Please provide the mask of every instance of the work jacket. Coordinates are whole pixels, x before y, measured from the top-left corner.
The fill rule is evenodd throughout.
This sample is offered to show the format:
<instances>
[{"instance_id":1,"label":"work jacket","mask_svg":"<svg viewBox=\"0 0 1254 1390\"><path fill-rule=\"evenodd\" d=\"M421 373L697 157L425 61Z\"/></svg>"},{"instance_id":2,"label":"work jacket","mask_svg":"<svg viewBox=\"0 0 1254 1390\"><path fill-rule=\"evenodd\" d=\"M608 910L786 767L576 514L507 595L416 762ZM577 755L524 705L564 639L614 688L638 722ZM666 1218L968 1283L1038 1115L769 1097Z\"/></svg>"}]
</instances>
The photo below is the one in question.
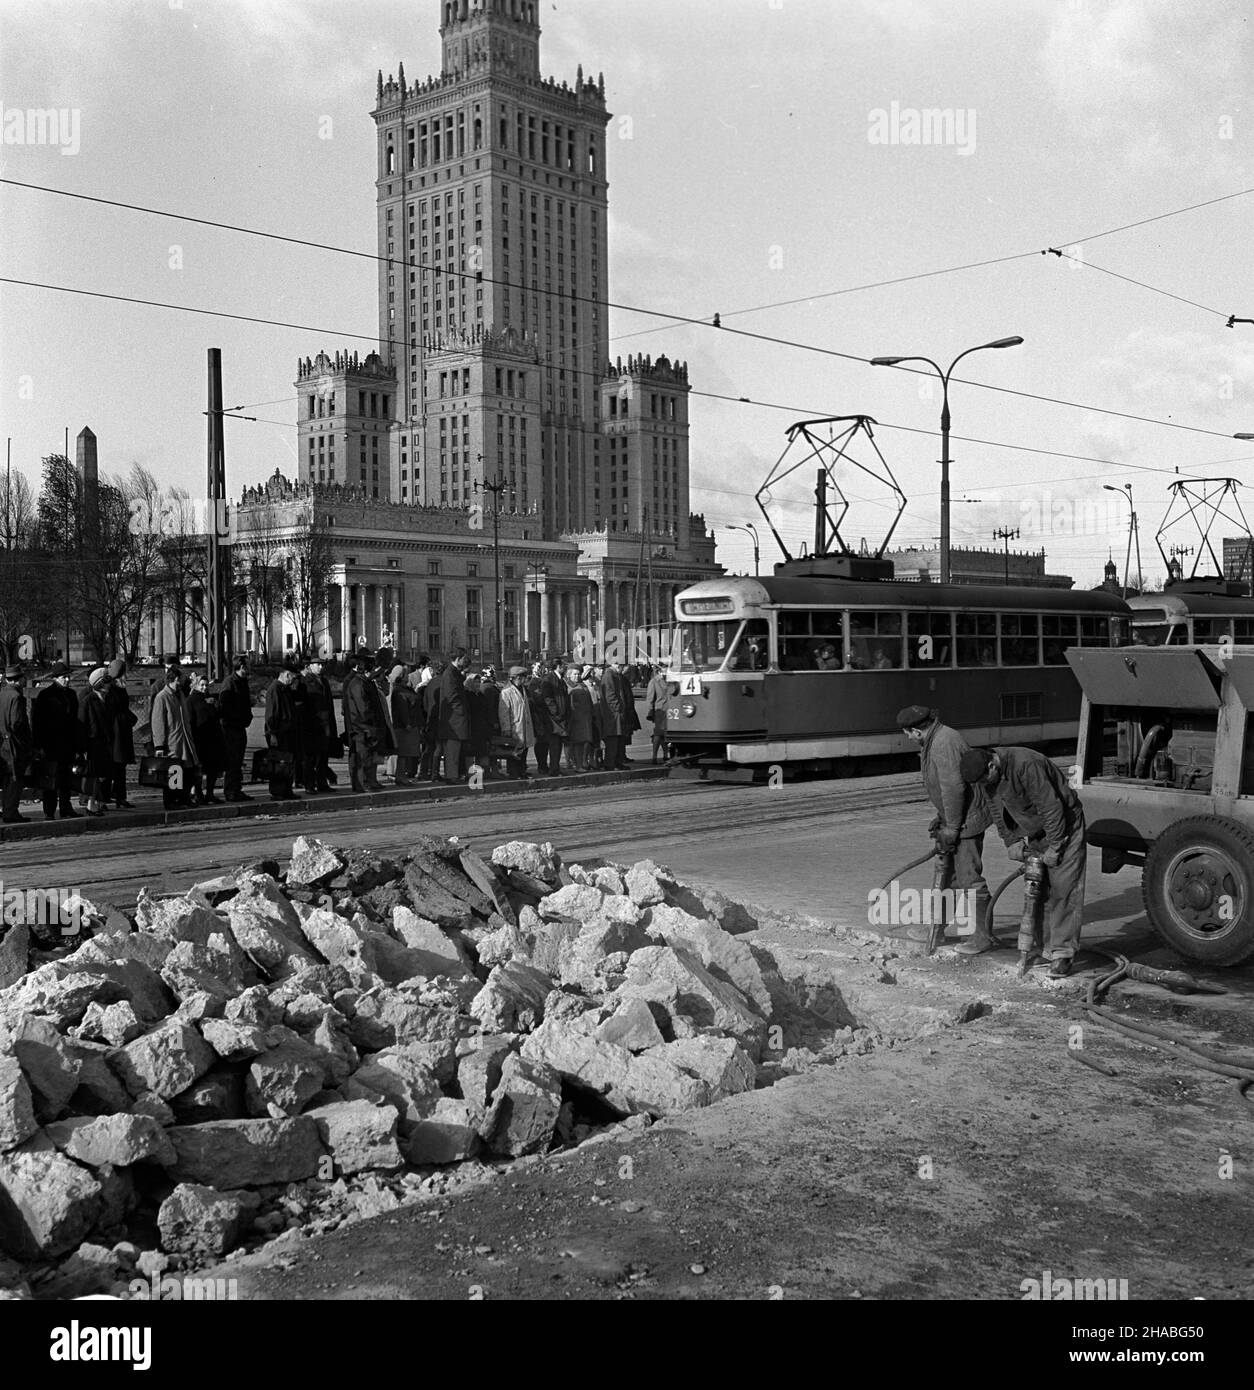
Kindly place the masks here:
<instances>
[{"instance_id":1,"label":"work jacket","mask_svg":"<svg viewBox=\"0 0 1254 1390\"><path fill-rule=\"evenodd\" d=\"M77 718L82 730L81 740L85 751L87 776L96 778L111 777L113 772L113 715L108 705L106 692L98 689L87 689L78 705Z\"/></svg>"},{"instance_id":2,"label":"work jacket","mask_svg":"<svg viewBox=\"0 0 1254 1390\"><path fill-rule=\"evenodd\" d=\"M253 700L249 682L246 676L234 674L224 684L219 697L219 708L222 727L243 731L248 728L253 718Z\"/></svg>"},{"instance_id":3,"label":"work jacket","mask_svg":"<svg viewBox=\"0 0 1254 1390\"><path fill-rule=\"evenodd\" d=\"M0 750L12 763L25 762L31 752L31 734L25 697L16 684L7 684L0 688Z\"/></svg>"},{"instance_id":4,"label":"work jacket","mask_svg":"<svg viewBox=\"0 0 1254 1390\"><path fill-rule=\"evenodd\" d=\"M110 683L105 696L105 702L113 721L112 761L116 764L125 765L135 762L135 753L133 732L139 717L131 710L131 697L122 677Z\"/></svg>"},{"instance_id":5,"label":"work jacket","mask_svg":"<svg viewBox=\"0 0 1254 1390\"><path fill-rule=\"evenodd\" d=\"M394 742L382 695L375 683L360 672L354 672L346 681L343 688L343 714L346 733L376 754L386 754L394 751Z\"/></svg>"},{"instance_id":6,"label":"work jacket","mask_svg":"<svg viewBox=\"0 0 1254 1390\"><path fill-rule=\"evenodd\" d=\"M987 789L993 808L993 823L1005 844L1010 845L1023 838L1032 842L1034 847L1061 850L1076 828L1083 826L1083 810L1077 794L1070 786L1065 773L1040 752L1022 747L1012 746L994 749L1002 761L1001 774L996 784Z\"/></svg>"},{"instance_id":7,"label":"work jacket","mask_svg":"<svg viewBox=\"0 0 1254 1390\"><path fill-rule=\"evenodd\" d=\"M959 770L961 756L970 750L966 741L958 731L938 721L929 729L920 746L921 774L926 793L938 813L941 829L968 838L982 835L992 822L992 811L982 785L963 783Z\"/></svg>"}]
</instances>

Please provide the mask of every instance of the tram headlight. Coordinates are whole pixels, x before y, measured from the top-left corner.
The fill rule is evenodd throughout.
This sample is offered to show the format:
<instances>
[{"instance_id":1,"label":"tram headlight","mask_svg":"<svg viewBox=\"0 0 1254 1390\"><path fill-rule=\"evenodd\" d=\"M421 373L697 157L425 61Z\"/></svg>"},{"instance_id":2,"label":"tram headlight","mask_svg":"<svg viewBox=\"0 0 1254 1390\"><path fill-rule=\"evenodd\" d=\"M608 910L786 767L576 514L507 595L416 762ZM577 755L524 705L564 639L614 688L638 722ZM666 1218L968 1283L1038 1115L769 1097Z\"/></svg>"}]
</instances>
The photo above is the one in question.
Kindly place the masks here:
<instances>
[{"instance_id":1,"label":"tram headlight","mask_svg":"<svg viewBox=\"0 0 1254 1390\"><path fill-rule=\"evenodd\" d=\"M684 717L691 718L695 716L696 712L696 706L694 702L687 700L682 703L681 708Z\"/></svg>"}]
</instances>

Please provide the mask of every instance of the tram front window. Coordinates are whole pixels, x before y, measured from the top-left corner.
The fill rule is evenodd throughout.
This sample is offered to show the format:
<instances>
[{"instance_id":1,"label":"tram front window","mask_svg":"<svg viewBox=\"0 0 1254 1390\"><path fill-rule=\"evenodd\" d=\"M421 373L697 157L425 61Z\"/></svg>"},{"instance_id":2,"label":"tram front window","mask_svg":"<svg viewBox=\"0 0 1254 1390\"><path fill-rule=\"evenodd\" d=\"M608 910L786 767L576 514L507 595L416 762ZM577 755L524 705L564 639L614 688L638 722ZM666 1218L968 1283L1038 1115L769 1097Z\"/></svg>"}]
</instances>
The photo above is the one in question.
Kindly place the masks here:
<instances>
[{"instance_id":1,"label":"tram front window","mask_svg":"<svg viewBox=\"0 0 1254 1390\"><path fill-rule=\"evenodd\" d=\"M685 623L680 626L678 644L679 659L678 670L689 672L712 672L720 670L749 671L765 670L769 663L769 623L764 619L711 623Z\"/></svg>"}]
</instances>

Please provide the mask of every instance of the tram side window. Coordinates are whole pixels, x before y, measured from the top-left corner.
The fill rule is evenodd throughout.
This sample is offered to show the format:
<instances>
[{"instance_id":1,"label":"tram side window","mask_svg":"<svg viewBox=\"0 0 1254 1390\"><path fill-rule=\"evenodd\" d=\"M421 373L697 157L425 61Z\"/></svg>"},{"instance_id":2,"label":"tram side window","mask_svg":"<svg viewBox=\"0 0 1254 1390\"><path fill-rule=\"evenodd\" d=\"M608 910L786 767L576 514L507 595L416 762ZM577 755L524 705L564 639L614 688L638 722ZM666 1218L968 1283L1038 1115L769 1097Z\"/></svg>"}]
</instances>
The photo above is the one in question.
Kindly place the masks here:
<instances>
[{"instance_id":1,"label":"tram side window","mask_svg":"<svg viewBox=\"0 0 1254 1390\"><path fill-rule=\"evenodd\" d=\"M952 626L952 615L948 612L923 612L908 614L907 643L907 658L910 668L946 668L950 666L953 649Z\"/></svg>"},{"instance_id":2,"label":"tram side window","mask_svg":"<svg viewBox=\"0 0 1254 1390\"><path fill-rule=\"evenodd\" d=\"M961 613L956 616L956 632L957 659L959 667L988 667L997 665L997 639L996 616L992 614Z\"/></svg>"},{"instance_id":3,"label":"tram side window","mask_svg":"<svg viewBox=\"0 0 1254 1390\"><path fill-rule=\"evenodd\" d=\"M1104 647L1110 645L1110 618L1106 615L1083 615L1080 621L1081 631L1080 646L1100 646Z\"/></svg>"},{"instance_id":4,"label":"tram side window","mask_svg":"<svg viewBox=\"0 0 1254 1390\"><path fill-rule=\"evenodd\" d=\"M1001 617L1001 665L1006 666L1032 666L1040 664L1038 633L1039 625L1037 614L1015 614L1003 613Z\"/></svg>"},{"instance_id":5,"label":"tram side window","mask_svg":"<svg viewBox=\"0 0 1254 1390\"><path fill-rule=\"evenodd\" d=\"M842 614L839 610L802 611L782 611L779 617L780 669L791 671L843 670Z\"/></svg>"},{"instance_id":6,"label":"tram side window","mask_svg":"<svg viewBox=\"0 0 1254 1390\"><path fill-rule=\"evenodd\" d=\"M1234 623L1234 641L1239 644L1249 644L1254 643L1254 618L1235 618Z\"/></svg>"},{"instance_id":7,"label":"tram side window","mask_svg":"<svg viewBox=\"0 0 1254 1390\"><path fill-rule=\"evenodd\" d=\"M850 612L850 667L856 670L902 669L902 615L898 612L855 612Z\"/></svg>"},{"instance_id":8,"label":"tram side window","mask_svg":"<svg viewBox=\"0 0 1254 1390\"><path fill-rule=\"evenodd\" d=\"M1041 626L1044 665L1066 665L1065 651L1068 647L1077 645L1077 619L1076 615L1042 615Z\"/></svg>"},{"instance_id":9,"label":"tram side window","mask_svg":"<svg viewBox=\"0 0 1254 1390\"><path fill-rule=\"evenodd\" d=\"M1216 643L1232 636L1232 627L1231 620L1226 618L1208 618L1194 617L1193 622L1193 642L1201 644Z\"/></svg>"}]
</instances>

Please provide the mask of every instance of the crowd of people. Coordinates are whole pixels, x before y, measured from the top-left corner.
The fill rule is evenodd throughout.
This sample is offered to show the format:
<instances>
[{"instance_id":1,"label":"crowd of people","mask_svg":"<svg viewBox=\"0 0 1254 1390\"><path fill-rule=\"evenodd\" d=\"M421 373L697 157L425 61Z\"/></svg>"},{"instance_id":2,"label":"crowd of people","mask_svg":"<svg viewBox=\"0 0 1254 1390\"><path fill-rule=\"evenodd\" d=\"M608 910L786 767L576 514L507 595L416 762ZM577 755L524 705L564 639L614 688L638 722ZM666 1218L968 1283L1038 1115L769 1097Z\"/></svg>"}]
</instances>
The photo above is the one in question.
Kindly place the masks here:
<instances>
[{"instance_id":1,"label":"crowd of people","mask_svg":"<svg viewBox=\"0 0 1254 1390\"><path fill-rule=\"evenodd\" d=\"M381 775L402 787L424 782L460 784L477 772L484 782L628 768L627 751L639 723L629 668L619 661L595 666L564 659L511 666L502 678L492 665L474 671L464 650L444 662L423 656L408 665L386 648L347 655L338 663L342 677L341 716L321 656L289 657L264 694L263 747L253 756L252 781L265 781L274 801L326 794L339 784L329 761L346 753L352 791L382 791ZM81 694L70 688L70 667L58 664L36 680L37 691L28 702L22 668L9 666L0 680L0 814L6 822L26 820L19 810L23 786L38 786L46 819L104 815L107 808L128 809L127 770L138 762L140 782L160 787L166 808L253 800L244 789L249 732L255 717L248 658L240 656L226 679L210 686L204 675L169 659L143 724L133 705L123 660L93 669ZM647 684L646 717L652 727L652 761L665 757L666 680L655 667Z\"/></svg>"}]
</instances>

